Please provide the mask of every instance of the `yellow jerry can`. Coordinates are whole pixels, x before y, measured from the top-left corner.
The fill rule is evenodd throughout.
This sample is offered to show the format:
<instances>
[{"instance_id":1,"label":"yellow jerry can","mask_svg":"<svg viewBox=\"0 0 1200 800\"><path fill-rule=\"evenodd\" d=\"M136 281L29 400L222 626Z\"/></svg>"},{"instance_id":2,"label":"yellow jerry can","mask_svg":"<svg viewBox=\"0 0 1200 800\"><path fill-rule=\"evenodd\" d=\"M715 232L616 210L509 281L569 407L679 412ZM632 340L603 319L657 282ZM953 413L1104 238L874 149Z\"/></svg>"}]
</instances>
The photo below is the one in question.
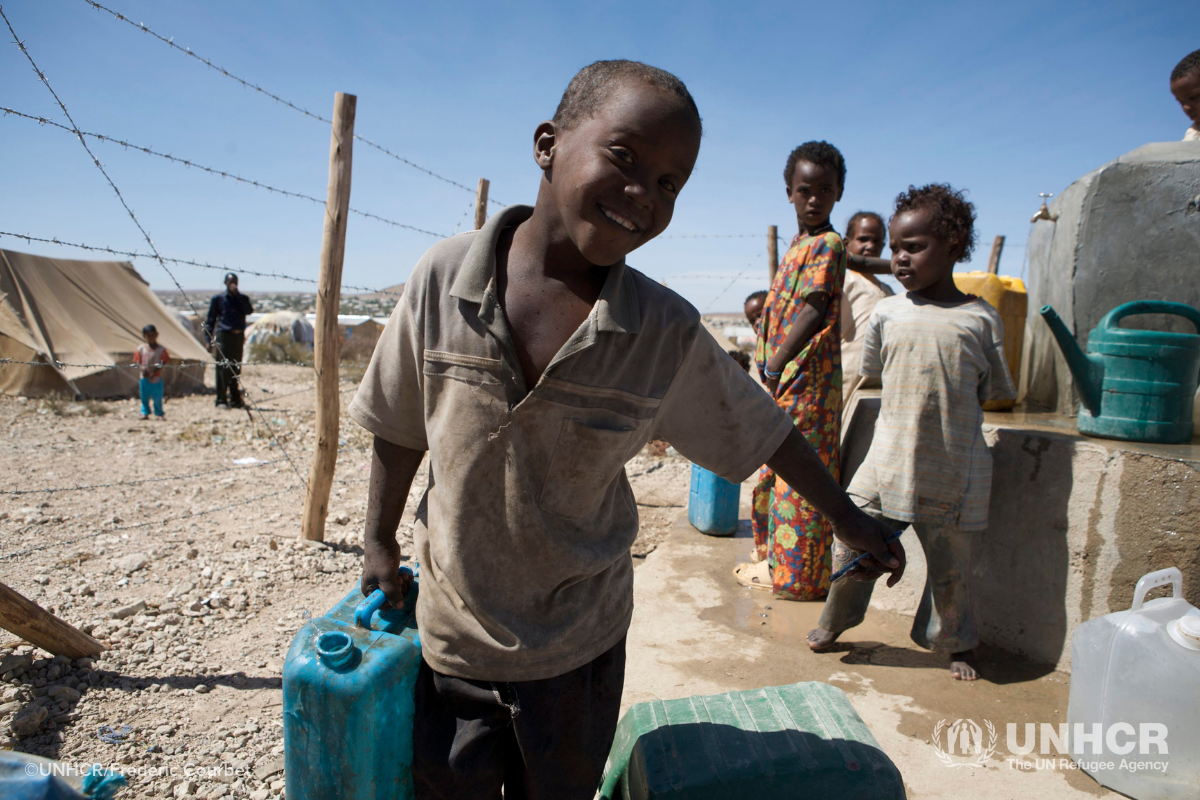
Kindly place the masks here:
<instances>
[{"instance_id":1,"label":"yellow jerry can","mask_svg":"<svg viewBox=\"0 0 1200 800\"><path fill-rule=\"evenodd\" d=\"M1001 316L1004 327L1004 346L1007 363L1015 386L1019 377L1028 299L1025 286L1021 279L984 272L954 273L955 284L960 291L980 297L992 305ZM984 403L983 409L989 411L1010 409L1015 404L1015 400L995 400Z\"/></svg>"}]
</instances>

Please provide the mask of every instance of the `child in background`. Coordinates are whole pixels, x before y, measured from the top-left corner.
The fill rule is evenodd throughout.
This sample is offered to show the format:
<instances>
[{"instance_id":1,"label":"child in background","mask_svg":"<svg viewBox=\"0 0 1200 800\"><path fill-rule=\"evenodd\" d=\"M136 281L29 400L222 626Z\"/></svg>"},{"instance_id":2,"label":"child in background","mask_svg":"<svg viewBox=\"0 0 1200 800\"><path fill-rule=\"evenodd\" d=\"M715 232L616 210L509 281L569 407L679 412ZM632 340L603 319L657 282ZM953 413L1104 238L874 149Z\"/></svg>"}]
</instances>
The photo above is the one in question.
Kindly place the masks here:
<instances>
[{"instance_id":1,"label":"child in background","mask_svg":"<svg viewBox=\"0 0 1200 800\"><path fill-rule=\"evenodd\" d=\"M843 375L843 409L847 409L859 374L863 335L867 323L878 301L894 294L891 288L881 282L872 274L859 271L848 261L843 291L843 301L840 316L841 351ZM886 242L886 229L882 217L875 212L859 211L850 218L846 225L846 249L849 254L877 258L881 256Z\"/></svg>"},{"instance_id":2,"label":"child in background","mask_svg":"<svg viewBox=\"0 0 1200 800\"><path fill-rule=\"evenodd\" d=\"M152 400L155 417L159 421L164 421L162 367L170 360L166 348L158 344L158 333L153 323L143 327L142 332L145 343L139 346L134 355L133 362L140 370L139 393L142 406L141 420L149 419Z\"/></svg>"},{"instance_id":3,"label":"child in background","mask_svg":"<svg viewBox=\"0 0 1200 800\"><path fill-rule=\"evenodd\" d=\"M428 450L430 484L417 509L413 546L422 571L416 612L422 647L412 731L415 797L593 799L618 723L625 665L625 639L633 611L632 545L638 530L637 508L623 466L653 438L663 438L689 459L737 483L764 461L834 522L838 536L873 553L860 580L889 570L893 584L903 572L903 550L882 546L888 529L856 508L788 418L705 330L698 311L678 295L625 264L626 255L665 231L699 152L702 125L694 100L678 77L635 61L601 61L584 68L570 82L554 115L534 130L534 157L540 172L536 206L509 206L482 227L435 244L418 262L376 348L348 413L374 436L364 547L363 593L380 588L391 603L401 607L410 579L397 577L401 551L395 535L414 475Z\"/></svg>"},{"instance_id":4,"label":"child in background","mask_svg":"<svg viewBox=\"0 0 1200 800\"><path fill-rule=\"evenodd\" d=\"M1183 141L1200 140L1200 50L1196 50L1183 58L1172 71L1170 79L1170 90L1191 122L1183 137Z\"/></svg>"},{"instance_id":5,"label":"child in background","mask_svg":"<svg viewBox=\"0 0 1200 800\"><path fill-rule=\"evenodd\" d=\"M967 260L975 242L973 205L949 186L933 184L899 194L890 226L892 272L908 293L879 300L865 334L861 371L863 378L882 381L882 405L869 453L849 484L848 493L862 509L895 530L912 526L926 555L929 575L910 635L922 647L950 653L950 674L958 680L975 680L978 672L966 661L978 640L971 607L970 582L972 540L987 526L992 462L982 431L982 402L1016 397L1003 350L1004 331L999 313L986 301L958 290L951 275L955 264ZM846 630L862 622L871 596L872 584L839 580L831 589L818 628L808 633L808 645L814 650L825 650ZM848 563L856 554L852 547L835 545L834 567Z\"/></svg>"},{"instance_id":6,"label":"child in background","mask_svg":"<svg viewBox=\"0 0 1200 800\"><path fill-rule=\"evenodd\" d=\"M743 370L749 372L751 365L751 359L748 353L739 349L730 349L726 351L729 356L734 359Z\"/></svg>"},{"instance_id":7,"label":"child in background","mask_svg":"<svg viewBox=\"0 0 1200 800\"><path fill-rule=\"evenodd\" d=\"M840 151L825 141L802 144L789 155L784 172L787 195L795 210L799 231L779 267L764 304L756 357L763 383L813 447L832 476L837 480L842 380L838 321L846 262L843 242L828 220L844 189L846 166ZM777 598L799 600L819 600L828 593L833 533L828 520L764 466L753 494L752 520L757 564L740 564L733 570L739 584L772 590Z\"/></svg>"},{"instance_id":8,"label":"child in background","mask_svg":"<svg viewBox=\"0 0 1200 800\"><path fill-rule=\"evenodd\" d=\"M758 331L763 309L768 292L765 290L759 290L749 295L744 302L744 313L747 320L751 327Z\"/></svg>"}]
</instances>

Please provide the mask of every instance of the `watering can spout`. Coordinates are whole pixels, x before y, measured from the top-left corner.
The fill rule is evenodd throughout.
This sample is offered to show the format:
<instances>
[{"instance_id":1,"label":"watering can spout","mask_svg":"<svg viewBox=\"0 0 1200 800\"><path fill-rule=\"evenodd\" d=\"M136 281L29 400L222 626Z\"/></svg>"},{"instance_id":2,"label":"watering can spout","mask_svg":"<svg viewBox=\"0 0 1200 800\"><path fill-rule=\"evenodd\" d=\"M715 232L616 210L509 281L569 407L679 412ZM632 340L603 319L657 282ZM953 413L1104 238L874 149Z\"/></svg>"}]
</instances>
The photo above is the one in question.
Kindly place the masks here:
<instances>
[{"instance_id":1,"label":"watering can spout","mask_svg":"<svg viewBox=\"0 0 1200 800\"><path fill-rule=\"evenodd\" d=\"M1100 414L1101 384L1101 377L1099 373L1099 365L1086 355L1054 309L1049 304L1041 307L1040 312L1056 339L1077 384L1083 405L1094 415Z\"/></svg>"}]
</instances>

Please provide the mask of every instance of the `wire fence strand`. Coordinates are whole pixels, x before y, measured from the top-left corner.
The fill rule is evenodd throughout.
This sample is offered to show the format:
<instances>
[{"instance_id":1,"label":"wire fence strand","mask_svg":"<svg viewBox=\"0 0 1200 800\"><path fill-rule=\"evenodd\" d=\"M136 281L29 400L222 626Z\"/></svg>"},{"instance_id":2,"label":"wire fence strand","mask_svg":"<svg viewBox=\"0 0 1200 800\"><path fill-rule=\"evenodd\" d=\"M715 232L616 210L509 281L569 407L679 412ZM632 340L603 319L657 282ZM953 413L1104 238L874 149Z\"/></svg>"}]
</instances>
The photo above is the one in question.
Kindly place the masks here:
<instances>
[{"instance_id":1,"label":"wire fence strand","mask_svg":"<svg viewBox=\"0 0 1200 800\"><path fill-rule=\"evenodd\" d=\"M266 499L276 497L282 492L290 492L302 487L294 484L288 487L261 494L251 498L196 512L190 512L172 517L147 521L130 525L102 529L70 540L50 542L20 551L16 551L0 556L0 561L7 560L53 548L66 546L105 535L194 518L246 505Z\"/></svg>"},{"instance_id":2,"label":"wire fence strand","mask_svg":"<svg viewBox=\"0 0 1200 800\"><path fill-rule=\"evenodd\" d=\"M188 480L200 477L267 466L277 463L281 460L276 459L248 464L202 471L179 475L121 481L99 484L17 490L0 490L0 495L9 496L19 496L39 494L51 494L141 485L152 483Z\"/></svg>"},{"instance_id":3,"label":"wire fence strand","mask_svg":"<svg viewBox=\"0 0 1200 800\"><path fill-rule=\"evenodd\" d=\"M322 206L326 206L326 201L315 196L276 187L258 180L246 178L231 172L201 164L191 159L186 159L157 151L147 146L135 144L118 138L87 131L76 131L69 127L50 119L27 114L1 105L0 110L4 116L13 116L37 122L44 126L51 126L67 132L122 146L126 148L191 168L195 168L204 172L280 195L308 201ZM447 238L445 234L434 232L354 208L349 208L351 213L396 227L439 238Z\"/></svg>"},{"instance_id":4,"label":"wire fence strand","mask_svg":"<svg viewBox=\"0 0 1200 800\"><path fill-rule=\"evenodd\" d=\"M166 37L156 32L143 23L134 21L124 15L93 0L83 0L95 9L109 14L117 20L124 22L151 36L175 50L196 60L226 77L289 108L317 121L332 125L332 120L298 105L256 84L237 75L192 51L190 47L184 47L174 42L174 37ZM395 153L383 146L356 133L354 138L404 164L438 180L473 194L475 190L459 182L452 180ZM490 200L497 205L504 205L498 201Z\"/></svg>"},{"instance_id":5,"label":"wire fence strand","mask_svg":"<svg viewBox=\"0 0 1200 800\"><path fill-rule=\"evenodd\" d=\"M78 126L42 71L38 67L25 45L16 33L0 5L0 14L13 37L14 43L26 58L35 73L51 95L69 123L78 140L108 184L131 219L142 235L158 263L171 279L192 310L193 314L200 315L184 289L159 253L149 234L128 204L118 188L101 163L95 156ZM267 426L269 432L295 473L307 490L307 482L271 428ZM247 407L247 412L253 424L253 413Z\"/></svg>"},{"instance_id":6,"label":"wire fence strand","mask_svg":"<svg viewBox=\"0 0 1200 800\"><path fill-rule=\"evenodd\" d=\"M274 272L265 272L214 264L186 259L179 259L148 253L119 250L106 246L92 245L67 241L55 237L47 238L0 230L0 235L25 241L29 243L38 242L132 258L148 258L181 265L225 272L235 271L239 274L279 279L300 283L316 285L316 279L305 278ZM348 284L342 284L342 288L377 294L400 296L402 292Z\"/></svg>"}]
</instances>

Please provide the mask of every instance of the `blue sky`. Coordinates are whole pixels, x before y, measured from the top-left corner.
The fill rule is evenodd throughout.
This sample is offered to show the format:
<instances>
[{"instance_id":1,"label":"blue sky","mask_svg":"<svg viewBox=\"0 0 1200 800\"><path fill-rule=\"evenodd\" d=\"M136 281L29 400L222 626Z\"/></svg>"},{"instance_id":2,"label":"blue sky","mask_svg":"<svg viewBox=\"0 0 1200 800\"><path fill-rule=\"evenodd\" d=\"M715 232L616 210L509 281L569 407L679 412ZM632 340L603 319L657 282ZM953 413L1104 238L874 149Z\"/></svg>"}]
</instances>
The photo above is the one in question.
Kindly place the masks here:
<instances>
[{"instance_id":1,"label":"blue sky","mask_svg":"<svg viewBox=\"0 0 1200 800\"><path fill-rule=\"evenodd\" d=\"M978 210L980 243L972 268L982 268L994 235L1008 236L1001 272L1020 275L1029 221L1042 191L1057 193L1084 173L1147 142L1180 139L1188 123L1166 86L1170 69L1200 43L1200 2L830 3L354 3L107 0L103 3L239 75L322 116L329 116L335 90L358 95L357 132L410 160L472 188L482 175L502 203L533 202L539 176L531 156L532 131L553 109L575 70L597 58L632 57L675 72L690 86L707 126L699 160L666 235L631 255L628 262L680 292L704 311L728 311L766 281L765 229L773 223L789 238L797 223L785 196L781 169L789 151L804 140L827 139L844 151L849 171L845 195L832 216L838 228L859 207L887 213L894 195L911 183L944 182L967 189ZM246 88L81 0L14 0L3 10L79 126L289 190L325 197L329 128ZM315 279L321 242L322 206L266 192L106 143L89 142L164 255ZM71 134L8 115L0 119L5 191L0 196L0 230L144 252L144 241ZM473 196L359 144L355 149L351 206L444 235L467 227ZM401 282L434 238L360 217L350 217L344 283L375 287ZM0 52L0 105L66 122L5 30ZM0 237L0 247L74 258L90 257L78 250ZM172 270L188 290L219 287L218 273L182 266ZM161 267L144 258L134 262L155 289L172 287ZM244 290L286 290L297 284L246 277ZM749 238L667 238L699 234Z\"/></svg>"}]
</instances>

